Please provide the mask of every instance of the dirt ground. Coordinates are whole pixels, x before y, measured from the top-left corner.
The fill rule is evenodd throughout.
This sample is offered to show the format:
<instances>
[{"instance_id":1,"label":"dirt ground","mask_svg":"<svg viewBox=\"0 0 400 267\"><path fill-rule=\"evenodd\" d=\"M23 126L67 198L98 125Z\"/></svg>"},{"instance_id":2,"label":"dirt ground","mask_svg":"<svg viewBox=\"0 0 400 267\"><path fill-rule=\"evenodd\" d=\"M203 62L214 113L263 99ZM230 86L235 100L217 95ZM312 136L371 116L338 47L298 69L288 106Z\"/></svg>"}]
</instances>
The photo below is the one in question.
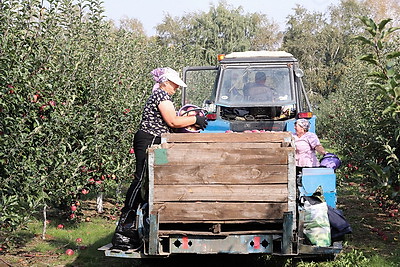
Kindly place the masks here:
<instances>
[{"instance_id":1,"label":"dirt ground","mask_svg":"<svg viewBox=\"0 0 400 267\"><path fill-rule=\"evenodd\" d=\"M352 227L353 233L348 236L344 251L350 251L354 249L363 251L364 255L378 254L384 257L400 257L400 216L398 212L393 216L381 207L376 195L372 194L358 184L354 183L344 183L341 187L338 193L338 197L337 208L342 210ZM59 255L54 251L50 251L46 253L30 253L28 247L22 247L7 253L0 254L0 267L19 266L66 266L59 263ZM225 266L248 266L250 262L252 266L267 266L265 262L260 262L260 259L252 258L253 262L249 261L249 258L239 257L231 255L223 260ZM215 256L211 256L206 259L199 257L194 260L193 256L186 263L191 262L191 267L195 262L197 267L203 264L211 267L210 262L220 262L222 255L218 259L220 260L214 260ZM97 216L93 202L88 204L90 208L86 216ZM179 266L173 259L163 260L163 266ZM123 266L118 264L113 265L108 259L104 259L104 264L111 266ZM129 266L144 266L139 262L131 261ZM41 238L37 236L35 241L40 242ZM106 211L110 203L105 203ZM154 262L155 266L162 266L158 263ZM241 265L242 260L245 265ZM67 266L76 266L73 264Z\"/></svg>"},{"instance_id":2,"label":"dirt ground","mask_svg":"<svg viewBox=\"0 0 400 267\"><path fill-rule=\"evenodd\" d=\"M337 207L343 211L345 216L352 226L353 232L348 238L346 249L348 251L352 249L360 250L367 254L375 253L384 257L391 257L395 256L400 257L400 216L398 212L393 213L388 209L383 208L379 205L382 205L381 197L369 191L359 184L350 182L342 185L338 195Z\"/></svg>"}]
</instances>

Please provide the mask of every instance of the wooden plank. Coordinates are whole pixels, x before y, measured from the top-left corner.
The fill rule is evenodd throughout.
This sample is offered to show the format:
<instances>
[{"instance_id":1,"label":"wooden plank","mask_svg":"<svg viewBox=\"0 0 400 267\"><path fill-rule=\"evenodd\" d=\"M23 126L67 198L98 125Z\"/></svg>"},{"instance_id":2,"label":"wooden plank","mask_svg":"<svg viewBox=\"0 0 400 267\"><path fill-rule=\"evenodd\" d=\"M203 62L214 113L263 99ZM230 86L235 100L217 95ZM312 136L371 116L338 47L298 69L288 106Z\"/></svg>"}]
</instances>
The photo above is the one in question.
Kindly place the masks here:
<instances>
[{"instance_id":1,"label":"wooden plank","mask_svg":"<svg viewBox=\"0 0 400 267\"><path fill-rule=\"evenodd\" d=\"M199 149L225 149L229 147L230 149L253 148L259 148L263 149L278 148L284 146L280 143L235 143L225 142L217 143L211 142L213 143L165 143L161 144L161 148L172 149L170 148L186 149L190 149L194 150Z\"/></svg>"},{"instance_id":2,"label":"wooden plank","mask_svg":"<svg viewBox=\"0 0 400 267\"><path fill-rule=\"evenodd\" d=\"M293 148L281 147L283 148L260 149L245 148L241 149L230 149L229 147L224 149L195 149L197 150L189 149L161 149L149 150L149 153L155 153L155 165L162 165L166 164L173 165L203 165L208 166L212 162L213 164L232 165L242 164L240 165L254 164L259 165L263 164L268 165L279 165L288 163L288 159L287 154L294 149Z\"/></svg>"},{"instance_id":3,"label":"wooden plank","mask_svg":"<svg viewBox=\"0 0 400 267\"><path fill-rule=\"evenodd\" d=\"M198 165L164 165L154 166L154 184L179 184L183 185L188 184L263 184L287 183L288 171L287 165L256 165L252 164L248 165L217 165L211 164L206 167Z\"/></svg>"},{"instance_id":4,"label":"wooden plank","mask_svg":"<svg viewBox=\"0 0 400 267\"><path fill-rule=\"evenodd\" d=\"M230 203L216 202L190 202L186 203L182 202L167 202L165 203L154 203L154 213L158 212L159 216L159 223L174 222L182 222L189 221L203 223L222 221L249 220L263 220L267 221L276 220L282 220L283 217L283 213L287 211L287 203L252 203L234 202Z\"/></svg>"},{"instance_id":5,"label":"wooden plank","mask_svg":"<svg viewBox=\"0 0 400 267\"><path fill-rule=\"evenodd\" d=\"M289 142L292 138L292 134L289 132L276 132L254 133L246 133L242 132L240 133L168 133L162 135L162 142L164 143L185 142L194 143L198 142L203 143L217 142L244 143L248 142L253 143L283 142Z\"/></svg>"},{"instance_id":6,"label":"wooden plank","mask_svg":"<svg viewBox=\"0 0 400 267\"><path fill-rule=\"evenodd\" d=\"M267 229L263 230L252 230L244 231L240 230L236 231L228 231L217 233L201 231L179 230L160 230L159 232L159 236L178 235L192 235L213 236L218 236L239 235L245 235L266 234L282 234L282 230L276 230ZM245 222L239 221L237 221L238 224L242 224ZM253 221L247 221L244 223L251 223L255 221Z\"/></svg>"},{"instance_id":7,"label":"wooden plank","mask_svg":"<svg viewBox=\"0 0 400 267\"><path fill-rule=\"evenodd\" d=\"M154 202L183 201L240 201L244 202L246 201L253 202L257 201L268 202L288 202L288 195L287 184L274 184L272 185L158 185L154 187Z\"/></svg>"}]
</instances>

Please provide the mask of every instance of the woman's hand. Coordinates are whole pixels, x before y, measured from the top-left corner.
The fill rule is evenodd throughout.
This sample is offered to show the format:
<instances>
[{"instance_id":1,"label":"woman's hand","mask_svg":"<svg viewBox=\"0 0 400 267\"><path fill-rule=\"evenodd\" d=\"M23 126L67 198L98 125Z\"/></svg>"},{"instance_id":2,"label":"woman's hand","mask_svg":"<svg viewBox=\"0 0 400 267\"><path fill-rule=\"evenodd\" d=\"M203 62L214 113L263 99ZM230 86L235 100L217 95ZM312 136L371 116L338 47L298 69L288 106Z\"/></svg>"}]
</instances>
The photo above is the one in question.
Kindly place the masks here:
<instances>
[{"instance_id":1,"label":"woman's hand","mask_svg":"<svg viewBox=\"0 0 400 267\"><path fill-rule=\"evenodd\" d=\"M205 116L195 115L196 119L195 126L202 130L204 130L208 124L208 123Z\"/></svg>"},{"instance_id":2,"label":"woman's hand","mask_svg":"<svg viewBox=\"0 0 400 267\"><path fill-rule=\"evenodd\" d=\"M319 154L324 155L327 153L323 146L321 145L317 145L315 148L315 149Z\"/></svg>"}]
</instances>

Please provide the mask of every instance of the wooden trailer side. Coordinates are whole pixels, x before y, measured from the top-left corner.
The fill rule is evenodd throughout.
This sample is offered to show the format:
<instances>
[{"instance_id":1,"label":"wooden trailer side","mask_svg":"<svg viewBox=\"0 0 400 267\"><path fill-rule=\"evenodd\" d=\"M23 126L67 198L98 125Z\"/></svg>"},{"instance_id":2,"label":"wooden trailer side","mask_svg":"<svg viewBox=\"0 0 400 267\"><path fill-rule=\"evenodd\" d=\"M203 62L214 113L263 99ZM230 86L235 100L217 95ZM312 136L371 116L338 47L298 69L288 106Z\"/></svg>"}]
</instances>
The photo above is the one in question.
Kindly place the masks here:
<instances>
[{"instance_id":1,"label":"wooden trailer side","mask_svg":"<svg viewBox=\"0 0 400 267\"><path fill-rule=\"evenodd\" d=\"M267 133L221 133L199 134L167 134L162 136L163 144L149 148L149 194L150 214L157 216L159 224L183 223L240 224L255 222L280 222L285 212L291 211L295 214L295 185L294 150L290 132L269 132Z\"/></svg>"}]
</instances>

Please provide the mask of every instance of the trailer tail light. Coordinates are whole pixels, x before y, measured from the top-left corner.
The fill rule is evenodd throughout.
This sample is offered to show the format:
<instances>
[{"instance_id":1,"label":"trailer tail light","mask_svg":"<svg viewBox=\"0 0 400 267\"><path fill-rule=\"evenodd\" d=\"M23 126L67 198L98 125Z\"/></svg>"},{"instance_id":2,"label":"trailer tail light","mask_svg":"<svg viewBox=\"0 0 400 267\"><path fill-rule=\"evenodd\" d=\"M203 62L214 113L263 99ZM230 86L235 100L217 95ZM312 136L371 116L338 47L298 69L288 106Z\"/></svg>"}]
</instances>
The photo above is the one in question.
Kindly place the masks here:
<instances>
[{"instance_id":1,"label":"trailer tail light","mask_svg":"<svg viewBox=\"0 0 400 267\"><path fill-rule=\"evenodd\" d=\"M210 113L206 115L206 118L209 120L216 120L217 116L217 114L215 113Z\"/></svg>"},{"instance_id":2,"label":"trailer tail light","mask_svg":"<svg viewBox=\"0 0 400 267\"><path fill-rule=\"evenodd\" d=\"M312 118L313 115L312 112L302 112L298 113L298 118L301 119L308 119Z\"/></svg>"},{"instance_id":3,"label":"trailer tail light","mask_svg":"<svg viewBox=\"0 0 400 267\"><path fill-rule=\"evenodd\" d=\"M225 54L218 54L217 58L219 62L220 61L223 60L225 58Z\"/></svg>"}]
</instances>

